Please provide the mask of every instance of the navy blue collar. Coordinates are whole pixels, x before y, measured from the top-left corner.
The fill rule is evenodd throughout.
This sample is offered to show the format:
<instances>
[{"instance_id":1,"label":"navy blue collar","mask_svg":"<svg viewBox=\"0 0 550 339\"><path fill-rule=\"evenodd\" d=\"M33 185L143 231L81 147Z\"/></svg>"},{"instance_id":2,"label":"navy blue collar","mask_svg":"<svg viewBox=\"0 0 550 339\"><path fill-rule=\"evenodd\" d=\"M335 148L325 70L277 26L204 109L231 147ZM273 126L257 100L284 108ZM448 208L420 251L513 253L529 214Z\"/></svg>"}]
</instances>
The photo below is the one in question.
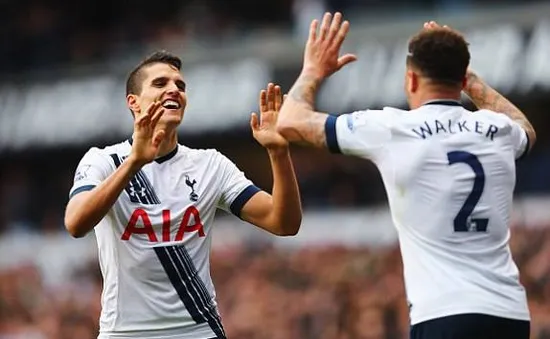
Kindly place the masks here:
<instances>
[{"instance_id":1,"label":"navy blue collar","mask_svg":"<svg viewBox=\"0 0 550 339\"><path fill-rule=\"evenodd\" d=\"M171 159L172 158L177 154L178 149L178 145L176 145L176 147L171 151L165 155L157 158L156 157L155 162L159 163L159 164ZM130 137L128 140L129 144L132 145L133 141L133 137Z\"/></svg>"},{"instance_id":2,"label":"navy blue collar","mask_svg":"<svg viewBox=\"0 0 550 339\"><path fill-rule=\"evenodd\" d=\"M450 99L434 99L436 100L431 100L427 102L423 103L423 105L421 106L428 105L437 105L456 106L462 106L462 105L459 101Z\"/></svg>"}]
</instances>

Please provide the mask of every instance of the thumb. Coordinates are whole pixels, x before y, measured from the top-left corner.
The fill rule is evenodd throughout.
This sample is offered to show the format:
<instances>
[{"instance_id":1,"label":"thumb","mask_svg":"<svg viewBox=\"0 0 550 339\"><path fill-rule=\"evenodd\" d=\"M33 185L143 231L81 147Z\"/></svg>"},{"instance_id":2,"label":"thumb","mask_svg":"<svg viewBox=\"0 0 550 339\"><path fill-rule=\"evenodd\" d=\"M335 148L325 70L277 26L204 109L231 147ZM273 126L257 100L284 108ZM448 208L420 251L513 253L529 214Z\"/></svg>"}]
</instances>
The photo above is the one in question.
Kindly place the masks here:
<instances>
[{"instance_id":1,"label":"thumb","mask_svg":"<svg viewBox=\"0 0 550 339\"><path fill-rule=\"evenodd\" d=\"M344 55L338 59L338 70L339 70L346 65L357 60L357 56L353 54L346 54Z\"/></svg>"},{"instance_id":2,"label":"thumb","mask_svg":"<svg viewBox=\"0 0 550 339\"><path fill-rule=\"evenodd\" d=\"M165 132L164 130L160 130L154 134L153 141L153 145L156 147L158 147L163 140L165 136Z\"/></svg>"},{"instance_id":3,"label":"thumb","mask_svg":"<svg viewBox=\"0 0 550 339\"><path fill-rule=\"evenodd\" d=\"M259 129L259 122L258 115L255 113L253 113L251 114L250 125L253 131L255 131Z\"/></svg>"}]
</instances>

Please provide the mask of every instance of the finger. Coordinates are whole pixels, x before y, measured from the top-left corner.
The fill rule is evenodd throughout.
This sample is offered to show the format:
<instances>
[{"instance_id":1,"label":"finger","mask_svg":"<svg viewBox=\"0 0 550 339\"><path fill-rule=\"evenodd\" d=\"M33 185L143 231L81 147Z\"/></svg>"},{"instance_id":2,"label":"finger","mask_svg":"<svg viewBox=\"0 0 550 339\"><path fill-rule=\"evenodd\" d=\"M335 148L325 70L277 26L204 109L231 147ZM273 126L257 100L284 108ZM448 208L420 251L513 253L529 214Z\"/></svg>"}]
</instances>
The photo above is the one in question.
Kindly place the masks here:
<instances>
[{"instance_id":1,"label":"finger","mask_svg":"<svg viewBox=\"0 0 550 339\"><path fill-rule=\"evenodd\" d=\"M267 94L266 90L261 90L259 99L260 113L267 111Z\"/></svg>"},{"instance_id":2,"label":"finger","mask_svg":"<svg viewBox=\"0 0 550 339\"><path fill-rule=\"evenodd\" d=\"M424 25L424 29L434 29L438 27L437 23L434 21L428 21L430 22L425 22Z\"/></svg>"},{"instance_id":3,"label":"finger","mask_svg":"<svg viewBox=\"0 0 550 339\"><path fill-rule=\"evenodd\" d=\"M350 25L348 21L344 21L340 27L334 42L334 47L339 50L341 47L349 31L349 29Z\"/></svg>"},{"instance_id":4,"label":"finger","mask_svg":"<svg viewBox=\"0 0 550 339\"><path fill-rule=\"evenodd\" d=\"M319 23L316 19L312 21L310 25L309 37L309 41L311 41L312 42L316 40L317 36L317 31Z\"/></svg>"},{"instance_id":5,"label":"finger","mask_svg":"<svg viewBox=\"0 0 550 339\"><path fill-rule=\"evenodd\" d=\"M319 39L317 39L322 41L326 39L327 35L329 29L332 16L331 14L327 12L323 17L321 25Z\"/></svg>"},{"instance_id":6,"label":"finger","mask_svg":"<svg viewBox=\"0 0 550 339\"><path fill-rule=\"evenodd\" d=\"M135 125L141 127L147 126L150 122L150 115L146 113L144 113L136 118Z\"/></svg>"},{"instance_id":7,"label":"finger","mask_svg":"<svg viewBox=\"0 0 550 339\"><path fill-rule=\"evenodd\" d=\"M149 106L146 111L146 114L151 115L153 115L156 110L161 106L161 102L157 100L154 100Z\"/></svg>"},{"instance_id":8,"label":"finger","mask_svg":"<svg viewBox=\"0 0 550 339\"><path fill-rule=\"evenodd\" d=\"M259 129L259 122L258 115L256 113L252 113L251 115L250 124L252 130L255 131Z\"/></svg>"},{"instance_id":9,"label":"finger","mask_svg":"<svg viewBox=\"0 0 550 339\"><path fill-rule=\"evenodd\" d=\"M433 21L430 21L430 27L434 29L436 28L440 28L440 26L437 22Z\"/></svg>"},{"instance_id":10,"label":"finger","mask_svg":"<svg viewBox=\"0 0 550 339\"><path fill-rule=\"evenodd\" d=\"M163 104L161 102L162 97L165 95L166 91L162 91L156 98L155 96L154 102L159 102L159 105Z\"/></svg>"},{"instance_id":11,"label":"finger","mask_svg":"<svg viewBox=\"0 0 550 339\"><path fill-rule=\"evenodd\" d=\"M267 89L267 110L269 111L273 111L275 108L275 94L274 85L273 83L269 83Z\"/></svg>"},{"instance_id":12,"label":"finger","mask_svg":"<svg viewBox=\"0 0 550 339\"><path fill-rule=\"evenodd\" d=\"M282 99L281 87L277 85L274 88L274 92L275 100L274 105L275 103L275 111L279 111L282 105L283 97Z\"/></svg>"},{"instance_id":13,"label":"finger","mask_svg":"<svg viewBox=\"0 0 550 339\"><path fill-rule=\"evenodd\" d=\"M162 116L165 112L165 110L162 106L161 108L157 110L153 116L151 118L151 127L155 127Z\"/></svg>"},{"instance_id":14,"label":"finger","mask_svg":"<svg viewBox=\"0 0 550 339\"><path fill-rule=\"evenodd\" d=\"M338 70L345 66L346 65L357 60L357 56L356 56L353 54L346 54L338 59L338 64L337 68Z\"/></svg>"},{"instance_id":15,"label":"finger","mask_svg":"<svg viewBox=\"0 0 550 339\"><path fill-rule=\"evenodd\" d=\"M165 137L166 134L164 130L159 130L154 134L153 141L153 145L156 147L158 147Z\"/></svg>"},{"instance_id":16,"label":"finger","mask_svg":"<svg viewBox=\"0 0 550 339\"><path fill-rule=\"evenodd\" d=\"M342 15L340 12L336 12L334 16L331 23L327 39L328 41L332 41L337 35L340 29L340 28L342 21Z\"/></svg>"}]
</instances>

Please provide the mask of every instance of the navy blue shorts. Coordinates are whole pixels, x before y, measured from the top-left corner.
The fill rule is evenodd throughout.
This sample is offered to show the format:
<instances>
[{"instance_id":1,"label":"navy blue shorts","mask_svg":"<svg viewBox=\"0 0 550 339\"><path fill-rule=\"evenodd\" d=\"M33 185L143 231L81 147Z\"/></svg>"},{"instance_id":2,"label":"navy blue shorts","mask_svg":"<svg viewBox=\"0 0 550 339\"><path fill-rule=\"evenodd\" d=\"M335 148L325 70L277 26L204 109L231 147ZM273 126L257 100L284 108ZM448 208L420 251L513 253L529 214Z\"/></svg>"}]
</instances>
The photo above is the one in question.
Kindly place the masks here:
<instances>
[{"instance_id":1,"label":"navy blue shorts","mask_svg":"<svg viewBox=\"0 0 550 339\"><path fill-rule=\"evenodd\" d=\"M529 339L530 335L530 322L481 314L459 314L430 320L411 326L410 339L486 339L495 338L502 339Z\"/></svg>"}]
</instances>

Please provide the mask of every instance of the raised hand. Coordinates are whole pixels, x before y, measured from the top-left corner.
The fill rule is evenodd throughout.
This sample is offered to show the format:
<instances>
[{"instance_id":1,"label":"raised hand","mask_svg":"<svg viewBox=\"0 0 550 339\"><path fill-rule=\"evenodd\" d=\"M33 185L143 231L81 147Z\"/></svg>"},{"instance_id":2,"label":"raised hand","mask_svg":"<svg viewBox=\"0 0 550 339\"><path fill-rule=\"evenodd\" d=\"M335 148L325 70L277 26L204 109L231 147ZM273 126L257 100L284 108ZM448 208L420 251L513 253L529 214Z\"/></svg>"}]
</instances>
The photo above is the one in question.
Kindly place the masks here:
<instances>
[{"instance_id":1,"label":"raised hand","mask_svg":"<svg viewBox=\"0 0 550 339\"><path fill-rule=\"evenodd\" d=\"M346 65L356 60L356 56L352 54L346 54L339 57L341 47L346 37L349 30L349 21L342 21L342 13L335 13L334 17L329 13L324 14L319 32L317 32L319 24L317 20L313 20L311 24L308 40L306 44L304 55L304 63L303 65L304 71L311 72L320 78L324 78L328 77Z\"/></svg>"},{"instance_id":2,"label":"raised hand","mask_svg":"<svg viewBox=\"0 0 550 339\"><path fill-rule=\"evenodd\" d=\"M164 113L164 109L161 102L157 100L150 105L145 112L136 116L134 124L134 129L132 149L130 156L137 162L142 165L144 165L154 160L158 155L159 147L165 136L165 130L155 130L158 122Z\"/></svg>"},{"instance_id":3,"label":"raised hand","mask_svg":"<svg viewBox=\"0 0 550 339\"><path fill-rule=\"evenodd\" d=\"M260 117L256 113L252 113L250 123L254 138L264 147L268 149L279 149L288 147L288 142L282 135L277 132L277 123L278 115L284 99L282 95L280 86L269 83L267 89L261 90L259 99Z\"/></svg>"},{"instance_id":4,"label":"raised hand","mask_svg":"<svg viewBox=\"0 0 550 339\"><path fill-rule=\"evenodd\" d=\"M428 21L430 22L425 22L423 27L425 28L423 29L450 29L450 27L446 25L442 26L441 25L434 21Z\"/></svg>"}]
</instances>

